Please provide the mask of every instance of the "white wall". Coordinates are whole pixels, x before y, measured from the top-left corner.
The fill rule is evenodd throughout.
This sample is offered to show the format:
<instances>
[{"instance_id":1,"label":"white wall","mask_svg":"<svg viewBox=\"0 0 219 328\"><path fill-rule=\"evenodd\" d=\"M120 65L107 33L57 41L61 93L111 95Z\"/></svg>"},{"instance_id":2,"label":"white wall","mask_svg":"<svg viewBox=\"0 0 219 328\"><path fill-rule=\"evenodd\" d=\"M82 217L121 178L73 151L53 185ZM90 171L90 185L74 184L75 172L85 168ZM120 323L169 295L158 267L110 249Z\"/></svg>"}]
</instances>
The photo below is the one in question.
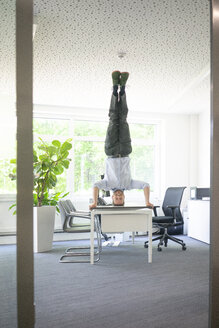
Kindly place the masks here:
<instances>
[{"instance_id":1,"label":"white wall","mask_svg":"<svg viewBox=\"0 0 219 328\"><path fill-rule=\"evenodd\" d=\"M201 187L210 187L210 110L206 108L206 111L202 112L199 116L198 124L199 130L198 138L199 142L198 153L198 186Z\"/></svg>"},{"instance_id":2,"label":"white wall","mask_svg":"<svg viewBox=\"0 0 219 328\"><path fill-rule=\"evenodd\" d=\"M189 118L186 114L185 116L179 115L174 115L164 120L165 127L162 141L164 149L162 150L163 156L162 162L161 162L163 166L162 171L163 171L162 178L162 189L166 189L168 186L172 186L189 185L189 151L190 123Z\"/></svg>"},{"instance_id":3,"label":"white wall","mask_svg":"<svg viewBox=\"0 0 219 328\"><path fill-rule=\"evenodd\" d=\"M160 165L160 194L155 196L162 199L167 188L171 186L185 186L189 188L192 185L197 185L198 181L198 176L197 172L198 168L198 115L167 114L154 115L150 115L150 118L159 119L161 123L161 141L160 148L161 152Z\"/></svg>"},{"instance_id":4,"label":"white wall","mask_svg":"<svg viewBox=\"0 0 219 328\"><path fill-rule=\"evenodd\" d=\"M14 204L16 200L16 196L14 195L0 195L0 233L13 232L15 231L16 223L16 215L13 215L13 209L9 211L9 207L13 204Z\"/></svg>"}]
</instances>

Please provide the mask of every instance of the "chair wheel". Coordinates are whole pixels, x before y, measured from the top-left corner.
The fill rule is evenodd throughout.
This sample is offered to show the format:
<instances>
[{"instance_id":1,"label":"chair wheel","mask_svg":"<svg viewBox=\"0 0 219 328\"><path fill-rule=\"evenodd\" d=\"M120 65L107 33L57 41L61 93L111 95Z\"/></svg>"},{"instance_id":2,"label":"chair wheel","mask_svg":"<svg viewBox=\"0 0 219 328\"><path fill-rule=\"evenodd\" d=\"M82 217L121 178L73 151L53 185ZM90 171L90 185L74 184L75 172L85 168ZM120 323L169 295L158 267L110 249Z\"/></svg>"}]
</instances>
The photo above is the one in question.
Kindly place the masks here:
<instances>
[{"instance_id":1,"label":"chair wheel","mask_svg":"<svg viewBox=\"0 0 219 328\"><path fill-rule=\"evenodd\" d=\"M157 249L159 252L163 250L162 249L161 247L157 247L159 248Z\"/></svg>"},{"instance_id":2,"label":"chair wheel","mask_svg":"<svg viewBox=\"0 0 219 328\"><path fill-rule=\"evenodd\" d=\"M144 242L144 248L148 248L148 243L146 242Z\"/></svg>"},{"instance_id":3,"label":"chair wheel","mask_svg":"<svg viewBox=\"0 0 219 328\"><path fill-rule=\"evenodd\" d=\"M184 244L182 247L182 250L186 250L186 246Z\"/></svg>"}]
</instances>

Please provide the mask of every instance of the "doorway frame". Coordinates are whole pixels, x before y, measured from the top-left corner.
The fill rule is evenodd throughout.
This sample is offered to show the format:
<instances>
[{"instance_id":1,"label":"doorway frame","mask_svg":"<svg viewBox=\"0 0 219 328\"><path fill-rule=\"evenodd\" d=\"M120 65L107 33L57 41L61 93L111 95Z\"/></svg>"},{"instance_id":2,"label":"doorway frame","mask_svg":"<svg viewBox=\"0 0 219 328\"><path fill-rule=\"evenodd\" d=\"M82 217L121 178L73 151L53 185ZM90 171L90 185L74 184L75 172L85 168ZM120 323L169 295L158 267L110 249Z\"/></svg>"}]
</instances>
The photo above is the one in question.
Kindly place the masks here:
<instances>
[{"instance_id":1,"label":"doorway frame","mask_svg":"<svg viewBox=\"0 0 219 328\"><path fill-rule=\"evenodd\" d=\"M16 74L17 96L17 135L18 163L17 172L18 176L17 185L17 264L17 290L18 328L30 328L34 327L34 282L33 249L33 217L32 204L33 158L32 119L33 111L32 94L33 78L32 74L33 68L32 30L33 16L33 0L16 0ZM215 328L219 326L219 247L219 221L218 217L219 209L219 131L219 93L219 59L219 0L210 0L211 52L211 179L210 234L211 242L210 249L209 314L209 328ZM21 195L23 190L25 190L25 195Z\"/></svg>"}]
</instances>

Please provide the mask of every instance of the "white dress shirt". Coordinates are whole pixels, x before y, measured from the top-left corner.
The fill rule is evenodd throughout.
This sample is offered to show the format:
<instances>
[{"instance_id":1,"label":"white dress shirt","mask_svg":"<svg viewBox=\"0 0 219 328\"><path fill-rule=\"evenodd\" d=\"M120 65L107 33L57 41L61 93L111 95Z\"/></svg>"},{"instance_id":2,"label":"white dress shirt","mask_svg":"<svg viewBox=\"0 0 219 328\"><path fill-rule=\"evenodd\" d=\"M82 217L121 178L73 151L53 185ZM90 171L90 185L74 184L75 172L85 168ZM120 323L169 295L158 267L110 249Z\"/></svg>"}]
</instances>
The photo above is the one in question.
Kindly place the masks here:
<instances>
[{"instance_id":1,"label":"white dress shirt","mask_svg":"<svg viewBox=\"0 0 219 328\"><path fill-rule=\"evenodd\" d=\"M150 187L148 183L142 181L134 180L131 177L130 162L130 158L128 157L120 157L116 158L107 158L106 161L106 167L104 179L99 181L94 184L94 187L98 187L98 189L102 189L106 191L109 190L114 190L112 191L118 190L143 189L146 187Z\"/></svg>"}]
</instances>

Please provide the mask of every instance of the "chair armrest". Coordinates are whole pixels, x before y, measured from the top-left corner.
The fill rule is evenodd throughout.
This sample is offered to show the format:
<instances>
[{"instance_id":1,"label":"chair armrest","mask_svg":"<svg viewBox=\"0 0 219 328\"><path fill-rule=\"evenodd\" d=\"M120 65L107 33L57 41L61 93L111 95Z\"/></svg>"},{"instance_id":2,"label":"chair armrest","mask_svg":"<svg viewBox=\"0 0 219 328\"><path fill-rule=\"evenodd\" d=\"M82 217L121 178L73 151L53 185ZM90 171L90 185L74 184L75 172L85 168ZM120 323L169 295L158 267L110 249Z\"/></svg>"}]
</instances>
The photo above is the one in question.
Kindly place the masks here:
<instances>
[{"instance_id":1,"label":"chair armrest","mask_svg":"<svg viewBox=\"0 0 219 328\"><path fill-rule=\"evenodd\" d=\"M74 218L79 218L88 219L90 222L91 218L90 213L88 212L78 211L74 212L72 211L67 214L68 218L68 226L71 227L73 226L73 222Z\"/></svg>"},{"instance_id":2,"label":"chair armrest","mask_svg":"<svg viewBox=\"0 0 219 328\"><path fill-rule=\"evenodd\" d=\"M169 208L173 208L171 209L179 208L179 206L178 206L169 205L165 207Z\"/></svg>"},{"instance_id":3,"label":"chair armrest","mask_svg":"<svg viewBox=\"0 0 219 328\"><path fill-rule=\"evenodd\" d=\"M90 213L91 212L79 211L78 210L74 212L74 211L69 212L68 215L71 216L80 217L84 217L85 215L86 218L91 216Z\"/></svg>"},{"instance_id":4,"label":"chair armrest","mask_svg":"<svg viewBox=\"0 0 219 328\"><path fill-rule=\"evenodd\" d=\"M159 206L154 206L153 209L154 215L157 216L157 208L161 207Z\"/></svg>"}]
</instances>

